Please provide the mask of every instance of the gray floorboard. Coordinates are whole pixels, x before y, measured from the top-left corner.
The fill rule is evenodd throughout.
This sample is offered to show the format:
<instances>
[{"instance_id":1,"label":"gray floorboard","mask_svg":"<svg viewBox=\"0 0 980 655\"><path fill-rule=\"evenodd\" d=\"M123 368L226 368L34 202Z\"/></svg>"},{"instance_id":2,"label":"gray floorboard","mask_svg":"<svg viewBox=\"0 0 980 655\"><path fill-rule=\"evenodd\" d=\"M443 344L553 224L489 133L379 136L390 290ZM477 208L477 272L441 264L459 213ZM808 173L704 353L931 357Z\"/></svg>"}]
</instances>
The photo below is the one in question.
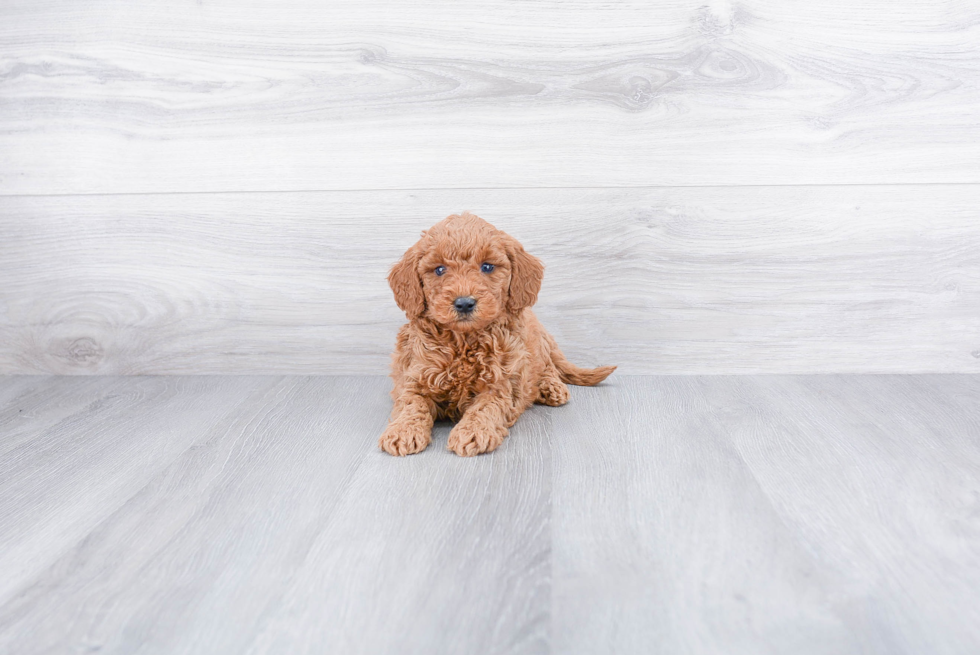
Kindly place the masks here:
<instances>
[{"instance_id":1,"label":"gray floorboard","mask_svg":"<svg viewBox=\"0 0 980 655\"><path fill-rule=\"evenodd\" d=\"M891 376L615 376L598 388L573 388L572 401L564 408L535 407L523 416L495 454L463 460L444 449L449 425L438 425L429 450L398 460L375 449L389 406L389 382L383 377L290 377L0 378L0 653L102 652L107 653L975 653L980 645L980 375Z\"/></svg>"}]
</instances>

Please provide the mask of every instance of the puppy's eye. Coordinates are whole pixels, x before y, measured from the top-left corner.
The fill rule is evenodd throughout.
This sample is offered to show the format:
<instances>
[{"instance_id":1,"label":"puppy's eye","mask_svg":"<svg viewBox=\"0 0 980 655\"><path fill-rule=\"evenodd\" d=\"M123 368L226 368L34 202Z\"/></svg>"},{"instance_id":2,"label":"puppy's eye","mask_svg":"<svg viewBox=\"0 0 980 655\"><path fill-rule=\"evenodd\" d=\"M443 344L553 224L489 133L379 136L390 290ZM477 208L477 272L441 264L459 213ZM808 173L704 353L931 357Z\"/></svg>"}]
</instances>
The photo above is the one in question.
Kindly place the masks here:
<instances>
[{"instance_id":1,"label":"puppy's eye","mask_svg":"<svg viewBox=\"0 0 980 655\"><path fill-rule=\"evenodd\" d=\"M441 265L439 266L438 266L434 269L434 273L438 276L442 276L445 272L446 271L446 267Z\"/></svg>"},{"instance_id":2,"label":"puppy's eye","mask_svg":"<svg viewBox=\"0 0 980 655\"><path fill-rule=\"evenodd\" d=\"M481 266L481 271L484 273L492 273L495 268L496 267L492 264L484 262Z\"/></svg>"}]
</instances>

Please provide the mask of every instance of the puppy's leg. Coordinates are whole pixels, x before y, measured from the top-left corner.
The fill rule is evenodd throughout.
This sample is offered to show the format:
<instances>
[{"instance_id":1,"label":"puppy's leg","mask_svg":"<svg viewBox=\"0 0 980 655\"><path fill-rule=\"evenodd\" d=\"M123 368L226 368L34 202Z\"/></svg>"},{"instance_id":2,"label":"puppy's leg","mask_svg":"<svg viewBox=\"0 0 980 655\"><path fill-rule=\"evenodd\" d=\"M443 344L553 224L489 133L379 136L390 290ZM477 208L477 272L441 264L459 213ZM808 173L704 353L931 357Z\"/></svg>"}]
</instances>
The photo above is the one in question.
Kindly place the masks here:
<instances>
[{"instance_id":1,"label":"puppy's leg","mask_svg":"<svg viewBox=\"0 0 980 655\"><path fill-rule=\"evenodd\" d=\"M396 399L389 423L379 441L379 446L391 455L403 456L423 451L430 443L434 418L433 405L422 396L412 391L404 391Z\"/></svg>"},{"instance_id":2,"label":"puppy's leg","mask_svg":"<svg viewBox=\"0 0 980 655\"><path fill-rule=\"evenodd\" d=\"M535 402L550 406L560 406L566 404L570 397L568 386L561 380L558 370L553 366L547 366L538 385L539 392Z\"/></svg>"},{"instance_id":3,"label":"puppy's leg","mask_svg":"<svg viewBox=\"0 0 980 655\"><path fill-rule=\"evenodd\" d=\"M500 445L508 433L507 426L512 425L516 418L510 400L489 392L478 395L474 402L465 412L450 434L448 441L448 448L461 456L471 456L493 451Z\"/></svg>"}]
</instances>

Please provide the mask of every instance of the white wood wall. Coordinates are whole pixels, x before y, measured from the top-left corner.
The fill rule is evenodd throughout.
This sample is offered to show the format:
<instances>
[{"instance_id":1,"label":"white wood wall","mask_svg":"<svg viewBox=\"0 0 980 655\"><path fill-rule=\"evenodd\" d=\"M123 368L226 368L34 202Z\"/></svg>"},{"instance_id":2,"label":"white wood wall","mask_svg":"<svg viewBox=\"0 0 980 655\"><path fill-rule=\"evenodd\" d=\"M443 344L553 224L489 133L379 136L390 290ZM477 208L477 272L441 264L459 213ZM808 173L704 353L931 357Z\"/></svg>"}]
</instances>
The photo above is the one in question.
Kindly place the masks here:
<instances>
[{"instance_id":1,"label":"white wood wall","mask_svg":"<svg viewBox=\"0 0 980 655\"><path fill-rule=\"evenodd\" d=\"M583 364L616 363L627 373L838 372L980 372L980 3L970 0L598 2L226 0L205 2L7 0L0 5L0 373L383 373L401 317L384 282L387 269L424 228L448 214L469 208L522 240L548 266L538 313L573 359Z\"/></svg>"}]
</instances>

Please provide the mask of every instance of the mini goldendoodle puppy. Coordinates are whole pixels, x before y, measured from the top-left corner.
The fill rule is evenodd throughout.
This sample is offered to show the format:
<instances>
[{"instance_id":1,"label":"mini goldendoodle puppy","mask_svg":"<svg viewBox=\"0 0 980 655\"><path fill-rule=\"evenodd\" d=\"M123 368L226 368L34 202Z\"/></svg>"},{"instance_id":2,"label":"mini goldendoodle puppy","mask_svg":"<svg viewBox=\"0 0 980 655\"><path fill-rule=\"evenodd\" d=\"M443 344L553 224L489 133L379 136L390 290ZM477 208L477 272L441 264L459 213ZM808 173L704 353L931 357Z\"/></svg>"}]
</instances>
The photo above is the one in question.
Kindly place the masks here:
<instances>
[{"instance_id":1,"label":"mini goldendoodle puppy","mask_svg":"<svg viewBox=\"0 0 980 655\"><path fill-rule=\"evenodd\" d=\"M457 421L449 436L448 447L462 457L496 450L518 417L535 402L553 406L565 404L569 398L568 384L595 386L613 372L614 365L585 370L569 363L530 309L537 299L543 276L543 264L525 251L518 241L473 214L465 213L448 217L430 228L391 270L388 279L399 307L406 312L410 322L400 329L392 359L393 411L378 445L389 454L402 456L422 451L429 445L434 419L443 418Z\"/></svg>"}]
</instances>

